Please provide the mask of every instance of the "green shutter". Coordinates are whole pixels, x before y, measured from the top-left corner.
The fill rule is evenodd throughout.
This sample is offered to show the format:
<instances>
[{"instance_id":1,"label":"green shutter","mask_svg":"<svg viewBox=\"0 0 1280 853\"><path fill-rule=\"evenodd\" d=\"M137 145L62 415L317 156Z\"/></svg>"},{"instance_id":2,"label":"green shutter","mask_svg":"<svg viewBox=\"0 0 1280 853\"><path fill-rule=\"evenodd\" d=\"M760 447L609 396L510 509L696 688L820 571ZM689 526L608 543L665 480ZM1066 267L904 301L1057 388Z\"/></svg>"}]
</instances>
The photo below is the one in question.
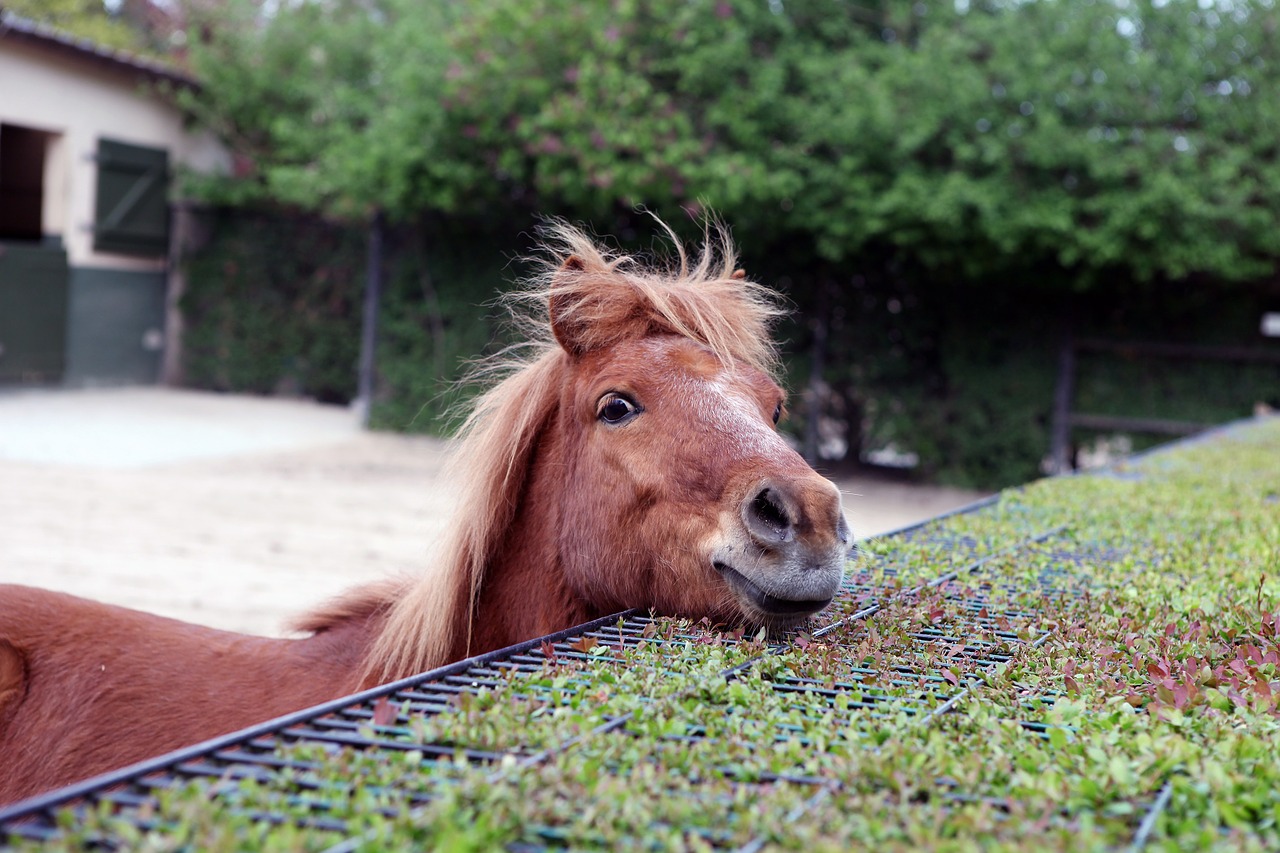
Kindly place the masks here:
<instances>
[{"instance_id":1,"label":"green shutter","mask_svg":"<svg viewBox=\"0 0 1280 853\"><path fill-rule=\"evenodd\" d=\"M101 139L99 143L97 160L98 178L93 246L94 251L152 257L163 256L168 251L168 151Z\"/></svg>"}]
</instances>

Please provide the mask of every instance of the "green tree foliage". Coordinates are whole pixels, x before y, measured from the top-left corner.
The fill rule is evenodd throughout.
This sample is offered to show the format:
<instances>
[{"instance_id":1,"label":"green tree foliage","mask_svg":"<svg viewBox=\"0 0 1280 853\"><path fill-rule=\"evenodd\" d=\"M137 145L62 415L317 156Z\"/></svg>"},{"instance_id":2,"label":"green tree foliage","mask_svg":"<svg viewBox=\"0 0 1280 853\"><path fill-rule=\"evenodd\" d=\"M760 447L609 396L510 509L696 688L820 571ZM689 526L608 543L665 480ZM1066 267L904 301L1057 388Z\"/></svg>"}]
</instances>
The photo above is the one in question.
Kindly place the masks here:
<instances>
[{"instance_id":1,"label":"green tree foliage","mask_svg":"<svg viewBox=\"0 0 1280 853\"><path fill-rule=\"evenodd\" d=\"M494 0L457 24L448 90L454 130L469 142L464 157L528 204L590 216L641 203L662 211L709 204L759 241L800 243L820 257L842 265L864 263L883 245L927 269L971 278L1049 268L1079 285L1111 272L1139 279L1204 273L1236 280L1266 273L1279 252L1275 166L1276 102L1264 96L1276 79L1273 9L1237 4L1205 10L1197 2L994 4L958 12L947 4L703 2L593 4L571 14L552 4Z\"/></svg>"},{"instance_id":2,"label":"green tree foliage","mask_svg":"<svg viewBox=\"0 0 1280 853\"><path fill-rule=\"evenodd\" d=\"M1272 8L1180 3L1036 3L969 11L923 28L913 49L902 49L876 77L873 98L886 106L867 111L873 118L872 136L886 143L882 170L891 177L877 193L870 220L897 246L934 268L959 270L969 279L1008 270L1051 270L1079 285L1096 282L1104 272L1137 279L1180 278L1199 272L1227 279L1245 279L1269 272L1279 251L1274 133L1280 125L1276 102L1262 94L1276 85L1275 15Z\"/></svg>"},{"instance_id":3,"label":"green tree foliage","mask_svg":"<svg viewBox=\"0 0 1280 853\"><path fill-rule=\"evenodd\" d=\"M247 166L236 179L195 187L209 199L281 201L359 222L379 208L400 224L441 217L471 223L490 235L529 226L538 213L587 220L626 237L641 206L688 230L708 208L732 224L754 273L784 286L804 317L790 332L795 353L817 352L809 338L829 340L825 372L854 432L918 447L929 470L942 474L969 445L993 460L1001 441L1018 447L998 474L985 462L971 480L1024 479L1034 473L1034 447L1042 441L1058 319L1068 315L1072 294L1090 294L1090 307L1139 292L1153 300L1183 300L1193 286L1247 285L1272 274L1280 257L1280 114L1276 8L1271 0L980 0L938 3L901 0L630 0L576 4L539 0L491 0L462 4L413 0L301 0L263 8L250 0L231 0L202 25L211 37L192 46L192 61L207 87L188 103L200 119L232 142ZM974 352L974 337L947 325L954 317L1017 323L1021 311L1043 314L1006 340L1029 355L1015 372L1004 369L1014 349ZM1001 406L1018 414L1001 438Z\"/></svg>"},{"instance_id":4,"label":"green tree foliage","mask_svg":"<svg viewBox=\"0 0 1280 853\"><path fill-rule=\"evenodd\" d=\"M207 92L192 106L257 164L254 191L302 205L352 213L375 205L406 217L427 211L485 213L495 201L591 219L642 205L669 216L678 208L713 207L759 244L792 244L835 265L859 265L889 249L925 269L970 278L1050 268L1062 279L1085 285L1105 273L1143 279L1205 273L1230 280L1257 277L1280 255L1276 162L1279 102L1265 96L1276 84L1275 10L1268 4L1203 4L1195 0L993 3L957 9L953 4L659 0L566 5L545 0L495 0L462 6L401 0L349 0L288 4L266 19L254 4L237 0L220 9L212 40L192 50Z\"/></svg>"},{"instance_id":5,"label":"green tree foliage","mask_svg":"<svg viewBox=\"0 0 1280 853\"><path fill-rule=\"evenodd\" d=\"M232 0L196 17L196 26L213 35L192 45L191 60L205 86L202 92L184 94L185 105L207 126L219 133L241 157L242 172L230 181L188 176L188 191L214 201L238 203L267 200L346 218L360 218L376 207L401 217L447 206L453 186L440 186L436 169L447 168L435 150L444 108L438 98L444 55L440 46L449 18L447 5L388 0L384 3L355 0L284 5L269 16L252 0Z\"/></svg>"},{"instance_id":6,"label":"green tree foliage","mask_svg":"<svg viewBox=\"0 0 1280 853\"><path fill-rule=\"evenodd\" d=\"M31 19L79 37L88 39L102 46L138 53L150 53L144 35L123 21L110 15L102 0L4 0L0 7L17 15Z\"/></svg>"}]
</instances>

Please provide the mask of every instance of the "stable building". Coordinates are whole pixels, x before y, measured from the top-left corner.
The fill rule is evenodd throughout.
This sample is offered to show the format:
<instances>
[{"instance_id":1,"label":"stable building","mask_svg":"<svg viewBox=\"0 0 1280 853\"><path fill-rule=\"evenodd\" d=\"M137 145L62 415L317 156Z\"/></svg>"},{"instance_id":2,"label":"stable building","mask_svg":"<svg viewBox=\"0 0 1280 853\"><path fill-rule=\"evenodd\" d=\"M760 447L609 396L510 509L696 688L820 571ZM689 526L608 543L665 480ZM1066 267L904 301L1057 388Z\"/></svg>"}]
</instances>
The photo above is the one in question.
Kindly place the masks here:
<instances>
[{"instance_id":1,"label":"stable building","mask_svg":"<svg viewBox=\"0 0 1280 853\"><path fill-rule=\"evenodd\" d=\"M171 176L178 166L198 171L226 170L230 157L211 135L191 131L171 96L177 88L197 86L195 79L168 65L109 49L0 10L0 385L87 386L156 383L176 360L176 294L175 232L170 195Z\"/></svg>"}]
</instances>

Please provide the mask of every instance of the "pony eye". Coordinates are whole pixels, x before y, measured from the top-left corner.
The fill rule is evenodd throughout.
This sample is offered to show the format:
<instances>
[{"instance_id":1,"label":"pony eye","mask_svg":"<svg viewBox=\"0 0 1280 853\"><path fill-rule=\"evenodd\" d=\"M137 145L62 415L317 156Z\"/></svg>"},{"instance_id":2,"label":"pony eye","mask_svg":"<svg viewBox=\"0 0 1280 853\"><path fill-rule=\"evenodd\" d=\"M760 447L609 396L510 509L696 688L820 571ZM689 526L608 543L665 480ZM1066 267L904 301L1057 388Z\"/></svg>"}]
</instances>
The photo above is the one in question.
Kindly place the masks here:
<instances>
[{"instance_id":1,"label":"pony eye","mask_svg":"<svg viewBox=\"0 0 1280 853\"><path fill-rule=\"evenodd\" d=\"M606 423L615 425L627 421L640 411L638 406L631 400L619 394L611 393L603 397L598 407L598 419Z\"/></svg>"},{"instance_id":2,"label":"pony eye","mask_svg":"<svg viewBox=\"0 0 1280 853\"><path fill-rule=\"evenodd\" d=\"M783 408L782 403L778 403L773 413L772 418L773 423L776 425L779 423L782 413Z\"/></svg>"}]
</instances>

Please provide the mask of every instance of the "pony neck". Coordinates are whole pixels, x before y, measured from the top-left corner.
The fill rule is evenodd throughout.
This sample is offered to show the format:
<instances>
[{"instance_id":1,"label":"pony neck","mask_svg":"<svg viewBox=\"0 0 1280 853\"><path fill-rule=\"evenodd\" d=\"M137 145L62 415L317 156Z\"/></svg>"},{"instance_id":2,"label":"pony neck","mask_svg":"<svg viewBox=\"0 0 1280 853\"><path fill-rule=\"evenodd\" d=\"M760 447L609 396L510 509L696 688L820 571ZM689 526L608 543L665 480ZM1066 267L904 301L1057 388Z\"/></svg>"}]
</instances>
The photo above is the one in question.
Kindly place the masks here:
<instances>
[{"instance_id":1,"label":"pony neck","mask_svg":"<svg viewBox=\"0 0 1280 853\"><path fill-rule=\"evenodd\" d=\"M481 397L465 427L451 475L462 487L458 510L440 559L422 576L405 584L387 603L387 619L369 654L365 675L367 684L386 682L573 624L580 609L574 605L555 546L561 484L555 479L565 452L558 409L567 363L563 352L550 348Z\"/></svg>"},{"instance_id":2,"label":"pony neck","mask_svg":"<svg viewBox=\"0 0 1280 853\"><path fill-rule=\"evenodd\" d=\"M518 642L553 632L601 614L593 613L568 585L557 541L563 485L564 437L556 423L557 413L541 432L535 445L537 449L516 502L513 520L490 557L474 605L471 623L455 633L454 659L508 646Z\"/></svg>"}]
</instances>

